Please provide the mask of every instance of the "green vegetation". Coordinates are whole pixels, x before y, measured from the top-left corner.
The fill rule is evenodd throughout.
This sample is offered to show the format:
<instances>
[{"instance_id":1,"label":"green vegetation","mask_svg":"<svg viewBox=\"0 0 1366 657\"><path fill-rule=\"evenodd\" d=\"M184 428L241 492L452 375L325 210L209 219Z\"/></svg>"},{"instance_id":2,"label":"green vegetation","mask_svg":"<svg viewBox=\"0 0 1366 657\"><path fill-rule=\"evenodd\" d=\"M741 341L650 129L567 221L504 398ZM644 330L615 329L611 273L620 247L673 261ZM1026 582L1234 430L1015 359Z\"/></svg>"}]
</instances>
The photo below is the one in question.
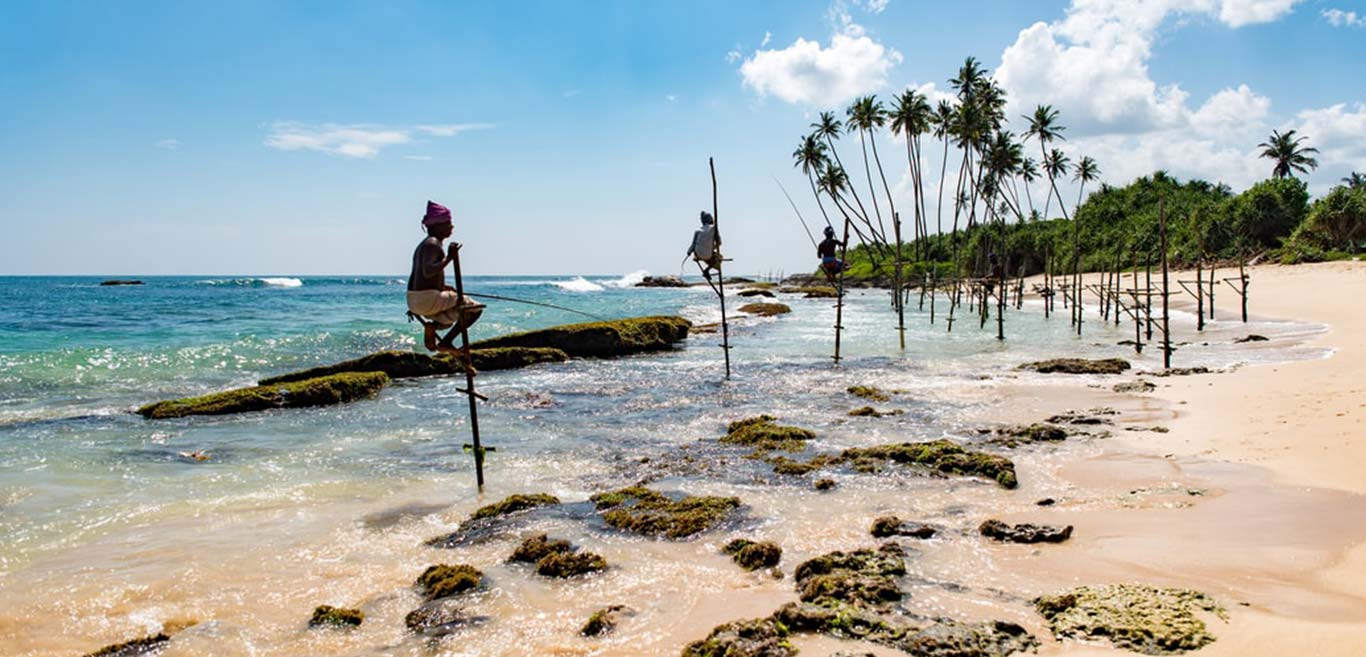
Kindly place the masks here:
<instances>
[{"instance_id":1,"label":"green vegetation","mask_svg":"<svg viewBox=\"0 0 1366 657\"><path fill-rule=\"evenodd\" d=\"M381 372L358 372L337 374L276 385L266 385L220 392L202 396L157 402L140 408L135 412L149 419L175 418L193 415L216 415L259 411L277 408L292 408L334 405L373 396L389 382L389 377Z\"/></svg>"},{"instance_id":2,"label":"green vegetation","mask_svg":"<svg viewBox=\"0 0 1366 657\"><path fill-rule=\"evenodd\" d=\"M547 494L514 494L496 503L478 508L471 516L472 520L505 515L540 506L560 504L560 500L555 496Z\"/></svg>"},{"instance_id":3,"label":"green vegetation","mask_svg":"<svg viewBox=\"0 0 1366 657\"><path fill-rule=\"evenodd\" d=\"M705 639L691 643L682 651L682 657L795 657L799 651L788 641L789 631L785 626L771 618L732 621L715 627Z\"/></svg>"},{"instance_id":4,"label":"green vegetation","mask_svg":"<svg viewBox=\"0 0 1366 657\"><path fill-rule=\"evenodd\" d=\"M718 440L722 443L753 447L757 450L763 452L778 450L793 452L800 452L805 450L806 442L816 438L815 432L802 428L776 424L776 418L768 414L731 422L728 426L727 434Z\"/></svg>"},{"instance_id":5,"label":"green vegetation","mask_svg":"<svg viewBox=\"0 0 1366 657\"><path fill-rule=\"evenodd\" d=\"M1059 638L1105 638L1116 646L1149 655L1180 653L1201 648L1216 640L1196 612L1206 612L1226 620L1226 612L1209 596L1196 591L1180 589L1161 589L1145 586L1120 584L1097 587L1084 586L1059 595L1038 597L1034 601L1035 608L1047 621L1054 635Z\"/></svg>"},{"instance_id":6,"label":"green vegetation","mask_svg":"<svg viewBox=\"0 0 1366 657\"><path fill-rule=\"evenodd\" d=\"M572 357L610 357L665 350L686 338L691 324L687 319L675 316L654 316L559 326L503 336L477 342L471 347L478 349L509 347L557 348Z\"/></svg>"},{"instance_id":7,"label":"green vegetation","mask_svg":"<svg viewBox=\"0 0 1366 657\"><path fill-rule=\"evenodd\" d=\"M1366 184L1357 183L1336 187L1326 196L1318 200L1310 207L1306 221L1293 232L1281 254L1281 261L1286 264L1343 259L1359 253L1366 242Z\"/></svg>"},{"instance_id":8,"label":"green vegetation","mask_svg":"<svg viewBox=\"0 0 1366 657\"><path fill-rule=\"evenodd\" d=\"M338 608L327 605L320 605L315 609L309 622L310 627L352 627L361 625L365 616L364 612L357 609Z\"/></svg>"},{"instance_id":9,"label":"green vegetation","mask_svg":"<svg viewBox=\"0 0 1366 657\"><path fill-rule=\"evenodd\" d=\"M676 500L654 490L638 486L594 495L590 499L596 506L609 526L648 536L659 536L675 539L688 537L711 528L720 523L732 511L742 505L737 497L689 496Z\"/></svg>"},{"instance_id":10,"label":"green vegetation","mask_svg":"<svg viewBox=\"0 0 1366 657\"><path fill-rule=\"evenodd\" d=\"M863 607L882 608L900 601L904 596L895 579L906 574L903 549L894 543L888 543L877 549L863 549L847 552L837 551L813 558L799 565L794 572L799 597L804 602L831 607L847 604Z\"/></svg>"},{"instance_id":11,"label":"green vegetation","mask_svg":"<svg viewBox=\"0 0 1366 657\"><path fill-rule=\"evenodd\" d=\"M615 630L619 615L627 610L623 605L611 605L593 613L580 631L581 636L593 637L611 633Z\"/></svg>"},{"instance_id":12,"label":"green vegetation","mask_svg":"<svg viewBox=\"0 0 1366 657\"><path fill-rule=\"evenodd\" d=\"M850 386L845 390L849 393L861 398L867 399L871 401L883 402L890 401L890 396L880 389L872 386L854 385L856 386Z\"/></svg>"}]
</instances>

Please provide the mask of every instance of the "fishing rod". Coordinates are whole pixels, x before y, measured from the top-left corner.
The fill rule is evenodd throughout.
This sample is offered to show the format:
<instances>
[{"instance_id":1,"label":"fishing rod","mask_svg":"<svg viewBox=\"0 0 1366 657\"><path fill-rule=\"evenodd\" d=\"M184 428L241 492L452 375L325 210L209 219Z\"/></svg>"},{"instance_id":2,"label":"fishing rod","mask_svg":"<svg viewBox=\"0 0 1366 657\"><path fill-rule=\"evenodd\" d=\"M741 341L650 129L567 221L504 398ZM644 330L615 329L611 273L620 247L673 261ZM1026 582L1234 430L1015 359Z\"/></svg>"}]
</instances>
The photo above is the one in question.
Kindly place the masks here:
<instances>
[{"instance_id":1,"label":"fishing rod","mask_svg":"<svg viewBox=\"0 0 1366 657\"><path fill-rule=\"evenodd\" d=\"M496 295L466 292L464 296L479 298L519 303L538 306L560 310L585 316L600 321L607 321L606 318L586 312L552 304Z\"/></svg>"},{"instance_id":2,"label":"fishing rod","mask_svg":"<svg viewBox=\"0 0 1366 657\"><path fill-rule=\"evenodd\" d=\"M778 185L801 222L813 247L818 247L805 221L790 195L780 181L773 175L774 180Z\"/></svg>"}]
</instances>

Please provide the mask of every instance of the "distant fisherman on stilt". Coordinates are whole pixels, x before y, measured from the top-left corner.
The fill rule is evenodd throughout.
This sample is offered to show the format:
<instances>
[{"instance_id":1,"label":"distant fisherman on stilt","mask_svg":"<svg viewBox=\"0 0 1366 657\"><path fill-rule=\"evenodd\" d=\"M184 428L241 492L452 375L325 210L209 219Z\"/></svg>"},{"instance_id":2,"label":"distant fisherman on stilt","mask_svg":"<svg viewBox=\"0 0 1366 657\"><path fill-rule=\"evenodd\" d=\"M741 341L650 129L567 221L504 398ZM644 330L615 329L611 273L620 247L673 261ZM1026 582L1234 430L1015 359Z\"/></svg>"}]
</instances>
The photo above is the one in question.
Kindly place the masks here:
<instances>
[{"instance_id":1,"label":"distant fisherman on stilt","mask_svg":"<svg viewBox=\"0 0 1366 657\"><path fill-rule=\"evenodd\" d=\"M817 254L821 261L821 269L831 281L842 271L846 269L845 263L836 256L836 249L845 245L835 238L835 229L831 226L826 226L824 233L825 239L817 246Z\"/></svg>"},{"instance_id":2,"label":"distant fisherman on stilt","mask_svg":"<svg viewBox=\"0 0 1366 657\"><path fill-rule=\"evenodd\" d=\"M439 204L428 201L426 213L421 221L428 235L413 252L412 267L407 288L407 303L410 317L418 320L424 326L424 344L428 350L455 353L459 351L453 344L453 340L464 329L476 322L483 312L485 305L460 296L454 288L446 284L445 267L453 261L460 245L453 242L443 250L443 243L453 232L452 216L450 210ZM446 335L439 338L438 331L449 329Z\"/></svg>"}]
</instances>

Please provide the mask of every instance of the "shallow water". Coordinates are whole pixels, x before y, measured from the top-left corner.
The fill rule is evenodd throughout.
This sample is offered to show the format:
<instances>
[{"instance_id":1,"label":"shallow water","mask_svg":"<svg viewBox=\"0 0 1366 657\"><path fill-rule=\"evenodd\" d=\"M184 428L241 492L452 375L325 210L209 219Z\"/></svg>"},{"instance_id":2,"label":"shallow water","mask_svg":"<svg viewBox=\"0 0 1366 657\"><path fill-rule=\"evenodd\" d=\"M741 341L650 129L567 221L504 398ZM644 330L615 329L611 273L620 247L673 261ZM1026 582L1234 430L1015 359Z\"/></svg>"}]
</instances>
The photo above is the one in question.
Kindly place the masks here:
<instances>
[{"instance_id":1,"label":"shallow water","mask_svg":"<svg viewBox=\"0 0 1366 657\"><path fill-rule=\"evenodd\" d=\"M886 293L854 291L845 310L844 365L831 367L833 301L780 295L794 312L773 318L732 320L734 378L723 383L718 335L701 333L671 353L609 361L584 361L481 375L481 430L490 453L487 492L475 494L464 401L453 378L395 382L375 399L339 407L152 422L128 413L140 403L252 383L257 378L389 348L412 348L420 331L403 321L403 281L396 277L149 278L145 287L100 287L89 278L0 278L0 643L6 654L75 654L156 630L169 619L209 620L178 638L164 655L674 654L720 621L765 614L794 597L791 581L740 572L718 549L733 536L759 536L784 546L784 570L819 552L868 545L871 518L890 512L947 527L946 537L917 545L908 585L915 614L1013 620L1039 629L1024 600L1053 579L1020 579L1014 554L985 545L971 532L986 516L1037 512L1031 501L1046 495L1094 499L1101 508L1128 508L1097 484L1073 482L1065 465L1100 455L1100 442L1083 440L1013 452L1023 483L1017 492L974 480L836 473L837 490L818 494L806 478L778 478L733 453L718 471L669 476L651 485L664 490L740 496L744 517L688 542L647 541L553 514L534 516L504 539L448 550L424 547L422 541L453 529L474 507L515 492L552 492L570 503L650 473L677 448L722 434L726 421L765 412L819 433L811 451L951 435L967 439L984 423L1032 419L1027 405L1003 403L1025 389L1056 380L1012 370L1020 362L1054 356L1123 356L1143 370L1161 365L1152 349L1140 357L1115 342L1133 337L1132 324L1104 325L1092 311L1079 339L1060 315L1046 321L1037 302L1007 313L1005 343L965 313L947 334L942 300L936 325L920 310L907 311L907 350L900 353ZM630 277L470 278L470 290L563 305L607 317L679 313L701 323L720 319L710 290L632 289ZM1178 313L1172 327L1181 344L1174 365L1215 367L1325 357L1324 350L1303 345L1322 326L1219 318L1197 337L1192 316ZM409 583L426 565L439 562L475 564L492 583L466 606L489 620L436 644L406 635L401 618L420 601ZM556 583L504 562L520 536L543 530L604 555L614 567L598 577ZM492 301L472 338L584 319L544 308ZM367 612L365 625L351 633L307 631L304 622L317 604L359 606ZM592 610L619 602L636 610L614 636L590 642L575 635ZM855 383L900 391L881 407L906 411L892 419L849 418L846 411L866 403L843 392ZM1177 470L1157 476L1163 483L1209 476ZM1232 344L1248 332L1269 336L1269 343ZM194 449L212 455L201 464L177 455Z\"/></svg>"}]
</instances>

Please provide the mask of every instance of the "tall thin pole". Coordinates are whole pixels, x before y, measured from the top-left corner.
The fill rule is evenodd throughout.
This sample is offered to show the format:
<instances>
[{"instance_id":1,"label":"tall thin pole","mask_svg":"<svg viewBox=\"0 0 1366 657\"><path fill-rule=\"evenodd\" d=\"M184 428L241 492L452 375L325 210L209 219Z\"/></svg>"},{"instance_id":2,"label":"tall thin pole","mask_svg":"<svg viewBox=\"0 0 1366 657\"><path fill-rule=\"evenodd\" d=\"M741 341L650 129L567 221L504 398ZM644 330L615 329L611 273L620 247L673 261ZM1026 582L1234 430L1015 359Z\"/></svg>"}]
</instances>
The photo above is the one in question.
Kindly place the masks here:
<instances>
[{"instance_id":1,"label":"tall thin pole","mask_svg":"<svg viewBox=\"0 0 1366 657\"><path fill-rule=\"evenodd\" d=\"M905 351L905 323L904 310L905 300L903 296L903 284L902 280L903 272L902 256L901 252L902 246L901 241L899 213L893 213L896 244L895 283L895 302L898 315L899 349ZM921 306L923 310L923 288L922 286Z\"/></svg>"},{"instance_id":2,"label":"tall thin pole","mask_svg":"<svg viewBox=\"0 0 1366 657\"><path fill-rule=\"evenodd\" d=\"M723 349L725 360L726 380L731 377L730 353L730 346L728 340L728 326L724 290L724 277L722 268L723 258L717 258L718 292L722 317ZM713 190L713 215L714 227L718 249L721 242L721 235L719 229L719 216L717 194L717 184L713 158L708 158Z\"/></svg>"},{"instance_id":3,"label":"tall thin pole","mask_svg":"<svg viewBox=\"0 0 1366 657\"><path fill-rule=\"evenodd\" d=\"M1163 285L1162 289L1163 355L1165 369L1169 369L1171 365L1171 341L1169 319L1169 282L1167 228L1165 213L1164 197L1159 198L1160 240L1162 276Z\"/></svg>"},{"instance_id":4,"label":"tall thin pole","mask_svg":"<svg viewBox=\"0 0 1366 657\"><path fill-rule=\"evenodd\" d=\"M465 362L466 392L468 398L471 432L478 490L482 493L484 485L484 449L482 448L478 424L475 379L475 371L472 363L468 333L468 323L461 318L462 324L461 334L463 358ZM457 295L457 301L462 313L464 299L462 271L459 254L461 246L457 245L453 260L453 264Z\"/></svg>"},{"instance_id":5,"label":"tall thin pole","mask_svg":"<svg viewBox=\"0 0 1366 657\"><path fill-rule=\"evenodd\" d=\"M1247 294L1248 290L1248 276L1245 271L1246 255L1246 250L1240 247L1239 271L1241 284L1241 316L1243 324L1248 322L1248 312L1247 308L1248 302Z\"/></svg>"},{"instance_id":6,"label":"tall thin pole","mask_svg":"<svg viewBox=\"0 0 1366 657\"><path fill-rule=\"evenodd\" d=\"M837 296L834 353L833 360L837 366L841 358L840 352L841 340L843 299L845 294L844 278L847 265L847 246L849 237L850 219L846 213L843 230L840 263L841 267L837 281Z\"/></svg>"}]
</instances>

